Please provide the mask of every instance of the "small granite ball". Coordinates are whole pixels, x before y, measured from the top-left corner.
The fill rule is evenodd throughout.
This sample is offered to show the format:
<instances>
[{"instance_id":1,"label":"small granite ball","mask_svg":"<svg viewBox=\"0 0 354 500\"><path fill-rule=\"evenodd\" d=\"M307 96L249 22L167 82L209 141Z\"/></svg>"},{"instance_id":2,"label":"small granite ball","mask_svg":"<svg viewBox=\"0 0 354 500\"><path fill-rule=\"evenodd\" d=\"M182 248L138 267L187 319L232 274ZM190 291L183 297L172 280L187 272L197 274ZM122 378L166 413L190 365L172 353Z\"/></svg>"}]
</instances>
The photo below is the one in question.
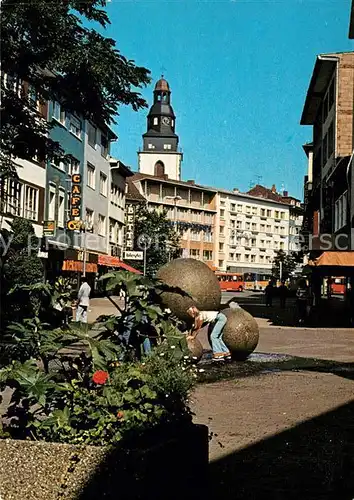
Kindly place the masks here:
<instances>
[{"instance_id":1,"label":"small granite ball","mask_svg":"<svg viewBox=\"0 0 354 500\"><path fill-rule=\"evenodd\" d=\"M228 320L223 331L223 340L231 352L233 359L240 360L244 360L254 351L258 344L259 338L259 328L257 323L253 316L239 306L235 308L228 308L223 310L222 313L225 314Z\"/></svg>"},{"instance_id":2,"label":"small granite ball","mask_svg":"<svg viewBox=\"0 0 354 500\"><path fill-rule=\"evenodd\" d=\"M197 338L191 339L187 338L187 344L190 354L190 358L191 358L193 362L198 363L202 357L203 353L203 348L201 343Z\"/></svg>"},{"instance_id":3,"label":"small granite ball","mask_svg":"<svg viewBox=\"0 0 354 500\"><path fill-rule=\"evenodd\" d=\"M180 258L172 261L160 268L156 277L171 287L178 287L192 296L190 297L181 295L177 293L166 292L162 294L162 299L164 303L165 307L169 308L180 320L190 323L191 319L187 312L188 308L193 305L197 306L199 310L219 310L221 299L221 292L219 282L214 272L205 264L198 260L190 258Z\"/></svg>"}]
</instances>

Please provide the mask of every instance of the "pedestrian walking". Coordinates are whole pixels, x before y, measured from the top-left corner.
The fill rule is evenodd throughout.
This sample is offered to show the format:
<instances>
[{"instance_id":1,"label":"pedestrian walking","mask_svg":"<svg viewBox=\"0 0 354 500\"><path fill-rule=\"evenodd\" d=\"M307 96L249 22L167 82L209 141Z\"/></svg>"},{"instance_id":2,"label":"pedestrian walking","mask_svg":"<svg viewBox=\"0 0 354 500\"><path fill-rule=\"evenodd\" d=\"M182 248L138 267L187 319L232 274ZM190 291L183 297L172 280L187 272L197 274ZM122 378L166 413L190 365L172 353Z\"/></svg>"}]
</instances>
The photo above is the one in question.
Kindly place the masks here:
<instances>
[{"instance_id":1,"label":"pedestrian walking","mask_svg":"<svg viewBox=\"0 0 354 500\"><path fill-rule=\"evenodd\" d=\"M222 337L224 328L227 322L227 317L221 311L200 311L196 306L192 306L186 312L194 319L194 323L191 334L189 336L190 339L194 339L199 332L204 326L208 325L208 332L213 354L213 362L221 363L225 361L231 361L231 353L224 342Z\"/></svg>"},{"instance_id":2,"label":"pedestrian walking","mask_svg":"<svg viewBox=\"0 0 354 500\"><path fill-rule=\"evenodd\" d=\"M288 294L288 289L285 283L285 280L282 280L281 284L278 289L279 293L280 301L280 306L281 308L285 308L287 296Z\"/></svg>"},{"instance_id":3,"label":"pedestrian walking","mask_svg":"<svg viewBox=\"0 0 354 500\"><path fill-rule=\"evenodd\" d=\"M296 298L298 313L298 318L299 324L303 324L306 320L308 313L308 308L310 296L309 291L306 280L302 279L299 283L298 288L296 292Z\"/></svg>"},{"instance_id":4,"label":"pedestrian walking","mask_svg":"<svg viewBox=\"0 0 354 500\"><path fill-rule=\"evenodd\" d=\"M87 323L87 311L88 311L91 288L87 281L87 277L82 277L81 281L82 283L78 292L77 310L76 317L76 322Z\"/></svg>"},{"instance_id":5,"label":"pedestrian walking","mask_svg":"<svg viewBox=\"0 0 354 500\"><path fill-rule=\"evenodd\" d=\"M272 307L273 298L274 294L274 288L273 283L274 282L270 281L269 282L265 289L265 295L266 307Z\"/></svg>"}]
</instances>

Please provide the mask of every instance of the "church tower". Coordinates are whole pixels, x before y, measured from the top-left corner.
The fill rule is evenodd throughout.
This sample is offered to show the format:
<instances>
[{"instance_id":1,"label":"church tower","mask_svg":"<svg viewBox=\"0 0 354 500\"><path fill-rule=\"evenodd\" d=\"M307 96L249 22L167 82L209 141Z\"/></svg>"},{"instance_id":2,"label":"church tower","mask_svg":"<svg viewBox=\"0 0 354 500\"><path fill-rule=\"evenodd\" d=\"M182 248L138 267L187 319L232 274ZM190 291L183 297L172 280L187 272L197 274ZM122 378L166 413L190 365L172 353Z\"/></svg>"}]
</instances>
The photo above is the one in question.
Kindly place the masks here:
<instances>
[{"instance_id":1,"label":"church tower","mask_svg":"<svg viewBox=\"0 0 354 500\"><path fill-rule=\"evenodd\" d=\"M147 117L147 131L143 136L143 150L138 152L139 168L140 173L158 176L160 177L165 176L172 180L181 180L181 163L184 155L178 151L178 145L179 139L175 131L176 118L171 103L171 91L168 83L163 77L155 84L154 95L154 101Z\"/></svg>"}]
</instances>

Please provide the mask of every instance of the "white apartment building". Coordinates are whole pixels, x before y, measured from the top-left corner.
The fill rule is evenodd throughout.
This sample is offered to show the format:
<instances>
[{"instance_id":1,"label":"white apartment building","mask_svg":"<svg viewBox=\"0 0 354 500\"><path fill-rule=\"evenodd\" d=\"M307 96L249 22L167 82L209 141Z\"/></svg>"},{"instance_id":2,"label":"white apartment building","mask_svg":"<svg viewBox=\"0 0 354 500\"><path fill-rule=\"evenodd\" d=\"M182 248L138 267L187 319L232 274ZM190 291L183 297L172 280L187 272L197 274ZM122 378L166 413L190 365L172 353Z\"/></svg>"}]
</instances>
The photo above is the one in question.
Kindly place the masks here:
<instances>
[{"instance_id":1,"label":"white apartment building","mask_svg":"<svg viewBox=\"0 0 354 500\"><path fill-rule=\"evenodd\" d=\"M218 250L215 265L219 270L241 273L253 273L266 276L271 274L273 259L277 250L289 251L289 205L282 202L253 196L236 191L228 191L218 190L216 237L218 244Z\"/></svg>"}]
</instances>

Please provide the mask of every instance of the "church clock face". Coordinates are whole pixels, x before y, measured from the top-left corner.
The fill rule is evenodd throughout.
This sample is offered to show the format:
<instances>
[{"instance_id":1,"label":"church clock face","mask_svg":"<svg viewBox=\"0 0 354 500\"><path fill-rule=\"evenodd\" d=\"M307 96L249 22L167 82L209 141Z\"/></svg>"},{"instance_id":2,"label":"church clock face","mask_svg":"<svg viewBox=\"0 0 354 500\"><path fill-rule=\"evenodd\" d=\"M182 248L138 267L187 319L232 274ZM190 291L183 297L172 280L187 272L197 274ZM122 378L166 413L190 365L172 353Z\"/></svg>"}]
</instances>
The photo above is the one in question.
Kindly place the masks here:
<instances>
[{"instance_id":1,"label":"church clock face","mask_svg":"<svg viewBox=\"0 0 354 500\"><path fill-rule=\"evenodd\" d=\"M170 119L167 117L163 117L162 119L162 123L165 125L170 125Z\"/></svg>"}]
</instances>

